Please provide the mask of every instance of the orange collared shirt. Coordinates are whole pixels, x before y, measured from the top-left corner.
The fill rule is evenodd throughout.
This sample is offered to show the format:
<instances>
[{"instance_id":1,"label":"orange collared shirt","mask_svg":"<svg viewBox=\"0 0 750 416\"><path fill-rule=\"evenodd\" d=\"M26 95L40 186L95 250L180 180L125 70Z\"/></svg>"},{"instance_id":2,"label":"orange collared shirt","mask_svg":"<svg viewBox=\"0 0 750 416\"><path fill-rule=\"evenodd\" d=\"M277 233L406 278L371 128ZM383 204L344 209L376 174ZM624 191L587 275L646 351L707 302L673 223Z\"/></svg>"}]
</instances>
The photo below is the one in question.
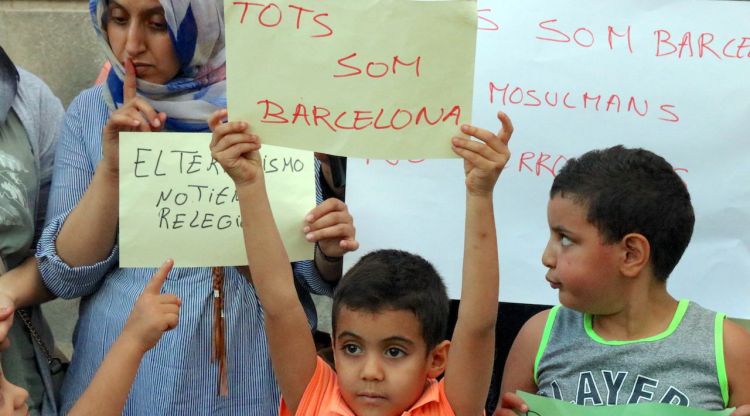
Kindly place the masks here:
<instances>
[{"instance_id":1,"label":"orange collared shirt","mask_svg":"<svg viewBox=\"0 0 750 416\"><path fill-rule=\"evenodd\" d=\"M336 374L333 370L322 358L318 357L315 371L311 380L306 388L295 416L356 416L344 401L340 391ZM405 411L401 416L456 416L449 404L444 389L444 382L432 379L422 395L409 410ZM280 416L292 416L282 397L279 413Z\"/></svg>"}]
</instances>

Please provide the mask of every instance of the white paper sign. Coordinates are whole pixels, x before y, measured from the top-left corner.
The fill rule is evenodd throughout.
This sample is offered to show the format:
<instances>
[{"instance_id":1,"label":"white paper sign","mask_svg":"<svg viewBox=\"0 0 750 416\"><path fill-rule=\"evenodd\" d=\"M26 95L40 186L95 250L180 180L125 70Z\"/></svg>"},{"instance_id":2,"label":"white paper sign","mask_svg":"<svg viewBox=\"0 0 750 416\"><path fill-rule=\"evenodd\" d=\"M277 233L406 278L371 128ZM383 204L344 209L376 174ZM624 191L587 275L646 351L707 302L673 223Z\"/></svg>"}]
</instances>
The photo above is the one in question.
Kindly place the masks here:
<instances>
[{"instance_id":1,"label":"white paper sign","mask_svg":"<svg viewBox=\"0 0 750 416\"><path fill-rule=\"evenodd\" d=\"M499 109L511 115L516 130L510 145L513 155L496 189L495 199L500 248L502 301L541 304L557 304L557 294L544 280L545 269L539 260L548 237L546 206L552 178L566 160L592 149L621 144L649 149L667 158L688 184L696 213L696 226L691 244L669 280L669 289L676 297L693 299L706 307L727 312L731 317L750 318L750 185L750 163L746 154L750 113L750 3L721 1L632 1L604 2L589 0L480 1L474 98L474 124L494 131L500 126L494 115ZM464 191L461 160L393 161L350 159L346 200L355 218L362 249L345 259L348 266L368 251L378 248L399 248L418 252L436 265L448 283L451 297L459 297L463 237Z\"/></svg>"}]
</instances>

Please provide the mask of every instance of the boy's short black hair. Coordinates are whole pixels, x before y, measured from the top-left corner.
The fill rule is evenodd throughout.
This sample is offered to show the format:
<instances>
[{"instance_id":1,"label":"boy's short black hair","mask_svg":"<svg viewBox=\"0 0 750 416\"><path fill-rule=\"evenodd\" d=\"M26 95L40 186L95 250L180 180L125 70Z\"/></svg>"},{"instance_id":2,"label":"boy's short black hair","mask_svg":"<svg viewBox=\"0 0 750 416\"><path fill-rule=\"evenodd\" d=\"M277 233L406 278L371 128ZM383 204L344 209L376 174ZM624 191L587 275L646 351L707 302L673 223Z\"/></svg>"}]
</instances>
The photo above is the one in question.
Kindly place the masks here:
<instances>
[{"instance_id":1,"label":"boy's short black hair","mask_svg":"<svg viewBox=\"0 0 750 416\"><path fill-rule=\"evenodd\" d=\"M445 339L449 312L449 301L444 283L432 264L420 256L399 250L377 250L369 253L363 257L345 274L335 291L333 299L332 323L334 334L336 330L336 318L343 307L355 310L375 313L385 310L405 310L413 312L419 321L428 351Z\"/></svg>"},{"instance_id":2,"label":"boy's short black hair","mask_svg":"<svg viewBox=\"0 0 750 416\"><path fill-rule=\"evenodd\" d=\"M692 235L695 219L689 193L684 182L665 159L647 150L638 148L630 149L620 146L590 151L577 158L568 160L554 180L550 192L550 199L557 195L572 199L588 207L587 221L596 226L605 241L611 243L619 241L628 233L640 233L650 242L651 262L655 276L664 282L676 265L687 247Z\"/></svg>"}]
</instances>

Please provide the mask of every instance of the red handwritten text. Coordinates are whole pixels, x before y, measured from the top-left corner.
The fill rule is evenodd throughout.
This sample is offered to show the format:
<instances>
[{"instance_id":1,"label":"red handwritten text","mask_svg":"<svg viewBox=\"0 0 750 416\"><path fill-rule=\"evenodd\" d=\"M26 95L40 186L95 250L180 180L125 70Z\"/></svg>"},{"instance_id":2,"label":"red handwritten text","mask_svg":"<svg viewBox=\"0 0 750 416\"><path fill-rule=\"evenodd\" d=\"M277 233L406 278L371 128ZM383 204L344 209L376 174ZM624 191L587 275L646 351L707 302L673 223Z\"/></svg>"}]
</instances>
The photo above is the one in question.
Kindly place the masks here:
<instances>
[{"instance_id":1,"label":"red handwritten text","mask_svg":"<svg viewBox=\"0 0 750 416\"><path fill-rule=\"evenodd\" d=\"M278 27L284 21L285 13L281 7L274 3L259 3L244 1L233 1L233 6L244 7L240 19L240 23L244 24L248 13L252 7L260 10L256 17L257 23L264 27L273 28ZM314 10L291 4L287 8L292 12L296 31L302 29L304 25L314 24L316 29L322 29L322 31L310 36L313 37L327 37L333 35L333 29L323 19L328 16L328 13L318 13Z\"/></svg>"},{"instance_id":2,"label":"red handwritten text","mask_svg":"<svg viewBox=\"0 0 750 416\"><path fill-rule=\"evenodd\" d=\"M686 32L677 40L673 40L673 35L667 30L663 29L659 29L654 32L656 43L656 57L663 57L667 56L674 57L678 59L685 58L713 58L721 60L724 59L745 59L750 58L750 37L732 38L725 41L715 42L715 35L708 32L701 33L696 36L691 32Z\"/></svg>"},{"instance_id":3,"label":"red handwritten text","mask_svg":"<svg viewBox=\"0 0 750 416\"><path fill-rule=\"evenodd\" d=\"M402 162L412 164L417 164L421 163L425 161L425 159L410 159L405 161L401 160L382 160L385 162L390 166L394 167L400 165L398 164ZM370 165L372 161L377 161L379 160L365 159L365 163L366 165Z\"/></svg>"},{"instance_id":4,"label":"red handwritten text","mask_svg":"<svg viewBox=\"0 0 750 416\"><path fill-rule=\"evenodd\" d=\"M528 151L522 153L519 159L518 166L518 172L531 172L536 176L540 176L544 174L548 174L554 177L567 159L569 158L561 155L553 155L542 152L532 152Z\"/></svg>"},{"instance_id":5,"label":"red handwritten text","mask_svg":"<svg viewBox=\"0 0 750 416\"><path fill-rule=\"evenodd\" d=\"M580 27L574 30L569 34L555 26L559 19L551 19L543 21L538 24L539 28L543 30L544 36L536 36L536 39L552 42L565 43L570 43L571 41L581 47L586 48L592 47L596 41L596 37L593 31L585 27ZM628 52L632 54L633 52L631 37L631 27L629 26L623 29L617 30L612 26L607 26L607 40L610 51L615 49L615 41L621 38L626 44Z\"/></svg>"},{"instance_id":6,"label":"red handwritten text","mask_svg":"<svg viewBox=\"0 0 750 416\"><path fill-rule=\"evenodd\" d=\"M287 113L285 107L276 102L266 99L257 102L258 106L262 104L264 113L260 122L274 124L293 124L302 123L311 126L327 128L334 132L341 130L362 130L369 129L384 130L401 130L410 126L418 126L423 124L432 125L443 123L458 125L461 118L461 107L456 105L449 109L441 108L436 110L423 107L415 110L399 108L388 110L381 108L375 110L367 109L346 110L333 112L327 107L315 105L310 106L303 103L297 103L291 113Z\"/></svg>"},{"instance_id":7,"label":"red handwritten text","mask_svg":"<svg viewBox=\"0 0 750 416\"><path fill-rule=\"evenodd\" d=\"M586 92L580 93L575 93L563 91L540 90L511 85L507 82L503 85L489 81L489 100L492 105L498 97L502 105L521 105L529 107L557 107L581 111L602 111L610 113L629 113L641 117L646 117L653 112L647 99L640 99L633 96L621 96L617 94L606 94ZM680 120L673 104L660 104L655 115L662 121L675 123Z\"/></svg>"},{"instance_id":8,"label":"red handwritten text","mask_svg":"<svg viewBox=\"0 0 750 416\"><path fill-rule=\"evenodd\" d=\"M375 78L381 78L390 73L396 76L398 67L409 67L414 66L414 73L419 78L420 74L421 55L414 60L409 62L401 60L399 56L393 56L392 62L384 62L370 61L364 65L366 77ZM356 62L348 63L359 55L355 52L342 58L337 61L340 66L352 71L340 74L335 74L333 78L338 78L355 76L363 74L363 70L358 66Z\"/></svg>"},{"instance_id":9,"label":"red handwritten text","mask_svg":"<svg viewBox=\"0 0 750 416\"><path fill-rule=\"evenodd\" d=\"M488 17L485 16L485 14L491 13L492 9L489 8L485 9L477 9L478 19L478 25L477 29L487 31L497 31L501 28L497 23Z\"/></svg>"}]
</instances>

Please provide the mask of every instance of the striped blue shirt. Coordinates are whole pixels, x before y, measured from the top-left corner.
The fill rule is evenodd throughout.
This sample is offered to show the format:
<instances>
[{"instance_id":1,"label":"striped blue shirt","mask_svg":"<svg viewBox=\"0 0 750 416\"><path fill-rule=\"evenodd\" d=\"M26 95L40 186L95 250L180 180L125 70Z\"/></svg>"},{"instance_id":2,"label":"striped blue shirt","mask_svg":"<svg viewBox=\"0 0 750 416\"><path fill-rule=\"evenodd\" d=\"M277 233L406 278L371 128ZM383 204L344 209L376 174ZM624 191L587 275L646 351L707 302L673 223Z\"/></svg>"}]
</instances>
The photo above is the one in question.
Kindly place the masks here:
<instances>
[{"instance_id":1,"label":"striped blue shirt","mask_svg":"<svg viewBox=\"0 0 750 416\"><path fill-rule=\"evenodd\" d=\"M164 292L177 294L182 300L179 326L164 334L159 343L144 356L123 413L130 415L277 415L280 394L273 375L264 328L263 312L254 289L232 266L225 270L225 319L229 390L229 397L217 396L218 365L211 361L213 301L211 270L207 268L182 268L173 270L163 287ZM54 172L46 225L38 244L37 256L45 285L57 296L65 298L83 297L74 334L74 353L61 394L61 411L66 414L86 388L123 326L136 299L156 269L119 269L117 245L106 260L88 266L71 268L57 256L55 241L64 221L86 190L102 157L101 131L110 113L102 97L101 87L94 87L84 91L70 104L56 149ZM302 302L312 327L316 324L315 309L308 292L330 295L333 289L321 279L311 261L292 263Z\"/></svg>"}]
</instances>

